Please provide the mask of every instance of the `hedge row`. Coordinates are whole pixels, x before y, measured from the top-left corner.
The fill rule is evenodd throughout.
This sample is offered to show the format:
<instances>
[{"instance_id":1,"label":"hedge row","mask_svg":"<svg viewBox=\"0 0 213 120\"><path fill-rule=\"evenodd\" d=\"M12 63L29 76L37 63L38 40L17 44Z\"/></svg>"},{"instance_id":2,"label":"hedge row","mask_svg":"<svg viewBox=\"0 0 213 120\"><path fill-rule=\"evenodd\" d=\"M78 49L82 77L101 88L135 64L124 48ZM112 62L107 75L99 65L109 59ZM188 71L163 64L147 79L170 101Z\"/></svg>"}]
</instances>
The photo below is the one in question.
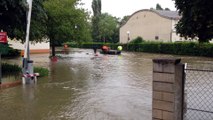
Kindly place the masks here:
<instances>
[{"instance_id":1,"label":"hedge row","mask_svg":"<svg viewBox=\"0 0 213 120\"><path fill-rule=\"evenodd\" d=\"M188 42L170 43L152 43L144 42L146 43L141 43L137 49L135 50L138 51L146 52L159 53L168 54L185 55L200 56L213 57L213 44L205 43L201 44L193 42ZM138 46L138 45L134 45L134 46Z\"/></svg>"},{"instance_id":2,"label":"hedge row","mask_svg":"<svg viewBox=\"0 0 213 120\"><path fill-rule=\"evenodd\" d=\"M181 42L171 43L153 42L144 42L137 44L121 44L103 43L94 43L90 42L92 43L83 43L79 45L80 44L70 43L66 43L68 46L78 48L88 48L90 49L94 47L95 45L97 48L101 48L101 46L106 45L110 46L112 50L113 49L116 49L118 45L122 45L123 46L123 50L129 51L144 52L155 53L170 54L183 55L200 56L213 57L213 44L209 43L204 43L200 44L195 42Z\"/></svg>"}]
</instances>

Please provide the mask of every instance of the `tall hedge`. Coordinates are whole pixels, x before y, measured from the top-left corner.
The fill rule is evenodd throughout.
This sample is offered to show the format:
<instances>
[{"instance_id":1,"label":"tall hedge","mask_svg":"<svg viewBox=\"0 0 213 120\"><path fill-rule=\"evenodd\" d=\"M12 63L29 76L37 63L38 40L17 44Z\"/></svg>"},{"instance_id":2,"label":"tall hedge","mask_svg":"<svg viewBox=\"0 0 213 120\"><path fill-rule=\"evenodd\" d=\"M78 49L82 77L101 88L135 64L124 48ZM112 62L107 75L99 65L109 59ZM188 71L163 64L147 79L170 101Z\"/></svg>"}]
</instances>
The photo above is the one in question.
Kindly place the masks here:
<instances>
[{"instance_id":1,"label":"tall hedge","mask_svg":"<svg viewBox=\"0 0 213 120\"><path fill-rule=\"evenodd\" d=\"M99 48L104 45L107 45L111 47L111 49L116 49L118 45L122 45L123 46L123 50L130 51L140 52L159 53L168 54L185 55L198 56L213 57L213 44L211 43L204 43L200 44L195 42L180 42L172 43L154 42L142 42L138 44L131 43L129 44L121 44L103 43L83 43L80 45L73 44L67 43L69 46L73 46L81 48L93 48L94 45L98 47Z\"/></svg>"}]
</instances>

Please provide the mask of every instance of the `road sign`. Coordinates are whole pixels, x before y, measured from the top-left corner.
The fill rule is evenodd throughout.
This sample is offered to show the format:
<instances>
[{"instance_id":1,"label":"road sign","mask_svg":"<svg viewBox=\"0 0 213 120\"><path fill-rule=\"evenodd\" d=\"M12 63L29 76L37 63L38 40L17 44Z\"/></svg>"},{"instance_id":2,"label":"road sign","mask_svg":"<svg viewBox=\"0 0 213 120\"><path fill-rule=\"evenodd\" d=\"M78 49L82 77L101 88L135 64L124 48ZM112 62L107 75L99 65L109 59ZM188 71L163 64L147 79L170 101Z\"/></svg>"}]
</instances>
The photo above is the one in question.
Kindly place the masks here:
<instances>
[{"instance_id":1,"label":"road sign","mask_svg":"<svg viewBox=\"0 0 213 120\"><path fill-rule=\"evenodd\" d=\"M0 43L7 43L7 32L0 32Z\"/></svg>"}]
</instances>

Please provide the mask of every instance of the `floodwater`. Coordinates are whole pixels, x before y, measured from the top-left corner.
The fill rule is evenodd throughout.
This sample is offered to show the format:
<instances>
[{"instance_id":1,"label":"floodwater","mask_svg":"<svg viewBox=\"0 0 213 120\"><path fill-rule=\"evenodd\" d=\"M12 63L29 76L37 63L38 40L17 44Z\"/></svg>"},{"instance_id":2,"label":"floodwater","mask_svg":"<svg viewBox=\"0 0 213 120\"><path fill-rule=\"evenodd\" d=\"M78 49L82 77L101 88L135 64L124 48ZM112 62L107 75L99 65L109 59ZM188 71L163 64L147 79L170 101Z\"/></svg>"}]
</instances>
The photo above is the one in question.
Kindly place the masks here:
<instances>
[{"instance_id":1,"label":"floodwater","mask_svg":"<svg viewBox=\"0 0 213 120\"><path fill-rule=\"evenodd\" d=\"M142 53L124 52L120 55L102 55L94 56L93 51L89 49L70 49L70 52L60 52L56 54L60 57L57 62L51 62L48 57L48 54L32 55L31 58L34 62L34 66L41 66L46 67L50 70L50 74L48 77L38 78L38 83L35 85L24 85L0 91L0 119L3 120L151 120L152 111L152 59L166 57L177 57L182 59L182 62L190 62L189 66L203 62L206 66L213 65L213 58L190 57L184 56L178 56L155 54ZM20 63L20 57L19 59L7 61L11 63Z\"/></svg>"}]
</instances>

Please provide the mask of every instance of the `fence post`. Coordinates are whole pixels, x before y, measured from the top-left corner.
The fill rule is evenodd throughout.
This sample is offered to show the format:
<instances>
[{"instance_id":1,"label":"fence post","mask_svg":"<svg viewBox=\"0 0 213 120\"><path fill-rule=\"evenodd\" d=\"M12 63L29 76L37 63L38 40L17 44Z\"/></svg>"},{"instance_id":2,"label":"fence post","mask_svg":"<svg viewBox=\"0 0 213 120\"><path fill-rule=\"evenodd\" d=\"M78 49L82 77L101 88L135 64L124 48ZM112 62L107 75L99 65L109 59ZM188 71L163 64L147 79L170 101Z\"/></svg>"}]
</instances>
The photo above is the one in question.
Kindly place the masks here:
<instances>
[{"instance_id":1,"label":"fence post","mask_svg":"<svg viewBox=\"0 0 213 120\"><path fill-rule=\"evenodd\" d=\"M152 119L155 120L182 120L183 114L183 90L184 68L184 64L180 63L180 59L171 58L169 59L164 58L162 59L154 59L153 62L153 92L152 111Z\"/></svg>"}]
</instances>

